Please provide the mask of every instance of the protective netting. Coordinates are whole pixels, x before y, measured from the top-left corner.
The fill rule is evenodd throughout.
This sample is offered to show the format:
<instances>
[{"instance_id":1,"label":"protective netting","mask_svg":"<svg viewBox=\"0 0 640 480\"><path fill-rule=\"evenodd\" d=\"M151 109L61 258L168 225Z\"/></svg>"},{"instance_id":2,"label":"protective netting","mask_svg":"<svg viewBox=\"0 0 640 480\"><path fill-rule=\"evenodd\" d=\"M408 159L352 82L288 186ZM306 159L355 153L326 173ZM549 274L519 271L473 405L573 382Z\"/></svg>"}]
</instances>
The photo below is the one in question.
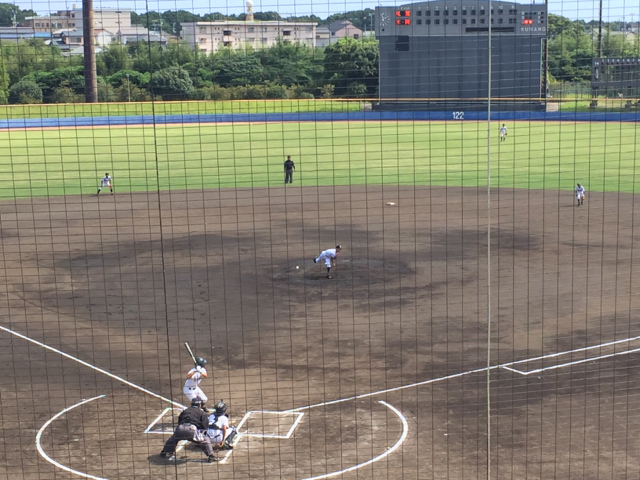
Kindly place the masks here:
<instances>
[{"instance_id":1,"label":"protective netting","mask_svg":"<svg viewBox=\"0 0 640 480\"><path fill-rule=\"evenodd\" d=\"M354 2L301 3L203 2L0 2L0 360L1 478L397 478L408 479L637 478L640 474L638 439L640 323L638 228L636 205L640 68L640 3L627 0L532 3L444 0L407 4ZM187 408L195 396L211 411L203 419Z\"/></svg>"}]
</instances>

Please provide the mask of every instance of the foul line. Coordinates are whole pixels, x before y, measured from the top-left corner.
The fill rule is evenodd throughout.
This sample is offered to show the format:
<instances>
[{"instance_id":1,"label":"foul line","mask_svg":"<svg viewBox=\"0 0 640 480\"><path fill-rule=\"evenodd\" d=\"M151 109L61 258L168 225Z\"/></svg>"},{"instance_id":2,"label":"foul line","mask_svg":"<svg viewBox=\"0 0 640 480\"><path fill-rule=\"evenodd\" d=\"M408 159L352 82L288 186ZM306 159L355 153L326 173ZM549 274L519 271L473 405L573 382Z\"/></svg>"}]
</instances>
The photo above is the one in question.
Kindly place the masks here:
<instances>
[{"instance_id":1,"label":"foul line","mask_svg":"<svg viewBox=\"0 0 640 480\"><path fill-rule=\"evenodd\" d=\"M502 368L506 369L525 376L541 372L584 363L612 357L620 355L624 355L629 354L640 351L640 348L630 350L603 355L596 357L592 357L584 359L574 361L562 364L545 367L528 371L523 371L502 366Z\"/></svg>"},{"instance_id":2,"label":"foul line","mask_svg":"<svg viewBox=\"0 0 640 480\"><path fill-rule=\"evenodd\" d=\"M316 480L338 476L361 468L376 462L384 458L392 453L402 445L406 438L408 433L408 424L406 419L402 413L398 409L384 401L377 402L384 405L396 414L402 423L403 430L401 435L397 442L390 448L383 453L366 462L341 470L318 476L310 477L303 480Z\"/></svg>"},{"instance_id":3,"label":"foul line","mask_svg":"<svg viewBox=\"0 0 640 480\"><path fill-rule=\"evenodd\" d=\"M43 432L51 423L66 413L82 405L95 400L105 397L105 395L100 395L98 396L84 400L70 407L66 408L47 421L39 430L36 437L36 444L39 454L50 463L59 468L76 475L95 480L108 480L102 477L98 477L82 472L74 470L59 463L47 455L42 448L40 443Z\"/></svg>"},{"instance_id":4,"label":"foul line","mask_svg":"<svg viewBox=\"0 0 640 480\"><path fill-rule=\"evenodd\" d=\"M627 342L628 343L636 340L640 340L640 336L614 341L604 343L592 346L584 347L579 348L567 351L559 352L551 354L547 354L540 356L507 363L501 365L502 367L535 361L544 359L553 358L571 353L586 351L618 344Z\"/></svg>"},{"instance_id":5,"label":"foul line","mask_svg":"<svg viewBox=\"0 0 640 480\"><path fill-rule=\"evenodd\" d=\"M377 391L356 395L341 399L318 403L302 407L286 410L282 413L296 412L313 408L321 407L384 394L456 378L476 373L484 372L496 369L504 369L522 375L527 375L540 372L598 360L615 356L628 354L636 352L640 352L640 348L578 360L566 363L542 368L526 372L513 368L511 366L523 363L557 357L568 354L601 348L622 343L629 343L633 341L640 340L640 336L629 338L571 350L544 355L523 360L485 367L428 380Z\"/></svg>"},{"instance_id":6,"label":"foul line","mask_svg":"<svg viewBox=\"0 0 640 480\"><path fill-rule=\"evenodd\" d=\"M424 385L441 381L460 377L476 373L484 372L488 370L499 368L499 366L494 366L490 367L485 367L438 378L387 389L353 396L345 398L311 405L288 410L287 410L282 413L295 412L318 407L331 405L348 401L360 399L392 392Z\"/></svg>"},{"instance_id":7,"label":"foul line","mask_svg":"<svg viewBox=\"0 0 640 480\"><path fill-rule=\"evenodd\" d=\"M148 390L125 379L86 362L62 351L49 346L43 343L19 333L0 325L0 329L6 332L51 351L59 354L64 357L74 361L92 369L100 373L104 374L133 388L177 406L185 410L185 406Z\"/></svg>"}]
</instances>

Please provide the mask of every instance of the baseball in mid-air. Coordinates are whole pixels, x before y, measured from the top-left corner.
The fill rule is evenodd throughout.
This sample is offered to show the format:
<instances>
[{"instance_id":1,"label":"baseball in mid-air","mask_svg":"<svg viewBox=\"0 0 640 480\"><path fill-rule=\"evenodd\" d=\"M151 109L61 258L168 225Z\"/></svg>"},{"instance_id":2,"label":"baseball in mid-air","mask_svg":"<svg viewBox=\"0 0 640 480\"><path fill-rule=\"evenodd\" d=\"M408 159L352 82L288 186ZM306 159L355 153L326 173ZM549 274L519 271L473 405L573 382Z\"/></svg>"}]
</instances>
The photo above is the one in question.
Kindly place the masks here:
<instances>
[{"instance_id":1,"label":"baseball in mid-air","mask_svg":"<svg viewBox=\"0 0 640 480\"><path fill-rule=\"evenodd\" d=\"M297 266L294 268L298 269L301 267Z\"/></svg>"}]
</instances>

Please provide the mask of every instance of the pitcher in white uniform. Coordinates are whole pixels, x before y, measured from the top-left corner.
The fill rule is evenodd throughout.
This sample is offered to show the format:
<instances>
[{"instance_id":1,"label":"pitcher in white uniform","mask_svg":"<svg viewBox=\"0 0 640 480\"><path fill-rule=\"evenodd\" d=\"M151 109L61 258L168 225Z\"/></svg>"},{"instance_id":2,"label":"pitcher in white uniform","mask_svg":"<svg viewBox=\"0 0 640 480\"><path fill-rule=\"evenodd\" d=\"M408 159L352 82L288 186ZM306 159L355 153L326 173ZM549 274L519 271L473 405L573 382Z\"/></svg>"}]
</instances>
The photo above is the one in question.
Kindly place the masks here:
<instances>
[{"instance_id":1,"label":"pitcher in white uniform","mask_svg":"<svg viewBox=\"0 0 640 480\"><path fill-rule=\"evenodd\" d=\"M341 246L337 245L334 249L328 249L322 252L318 257L314 259L314 263L320 263L323 259L327 268L327 278L330 279L332 278L331 273L331 267L335 265L335 260L339 254L341 250Z\"/></svg>"},{"instance_id":2,"label":"pitcher in white uniform","mask_svg":"<svg viewBox=\"0 0 640 480\"><path fill-rule=\"evenodd\" d=\"M198 397L198 398L202 399L203 409L206 413L207 410L204 405L208 399L199 386L199 385L203 378L207 378L207 372L204 366L206 365L207 361L201 357L196 357L196 366L188 372L183 389L183 393L191 400Z\"/></svg>"}]
</instances>

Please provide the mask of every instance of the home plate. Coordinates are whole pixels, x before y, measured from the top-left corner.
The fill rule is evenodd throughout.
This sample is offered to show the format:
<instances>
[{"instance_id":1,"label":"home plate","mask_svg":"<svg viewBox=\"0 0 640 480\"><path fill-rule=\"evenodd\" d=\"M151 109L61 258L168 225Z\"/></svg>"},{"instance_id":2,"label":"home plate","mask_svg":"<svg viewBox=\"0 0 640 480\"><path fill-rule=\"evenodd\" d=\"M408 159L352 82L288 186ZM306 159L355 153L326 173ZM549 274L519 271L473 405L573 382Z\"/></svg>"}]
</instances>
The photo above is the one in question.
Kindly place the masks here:
<instances>
[{"instance_id":1,"label":"home plate","mask_svg":"<svg viewBox=\"0 0 640 480\"><path fill-rule=\"evenodd\" d=\"M394 202L387 202L386 205L389 206L393 206L397 204Z\"/></svg>"}]
</instances>

